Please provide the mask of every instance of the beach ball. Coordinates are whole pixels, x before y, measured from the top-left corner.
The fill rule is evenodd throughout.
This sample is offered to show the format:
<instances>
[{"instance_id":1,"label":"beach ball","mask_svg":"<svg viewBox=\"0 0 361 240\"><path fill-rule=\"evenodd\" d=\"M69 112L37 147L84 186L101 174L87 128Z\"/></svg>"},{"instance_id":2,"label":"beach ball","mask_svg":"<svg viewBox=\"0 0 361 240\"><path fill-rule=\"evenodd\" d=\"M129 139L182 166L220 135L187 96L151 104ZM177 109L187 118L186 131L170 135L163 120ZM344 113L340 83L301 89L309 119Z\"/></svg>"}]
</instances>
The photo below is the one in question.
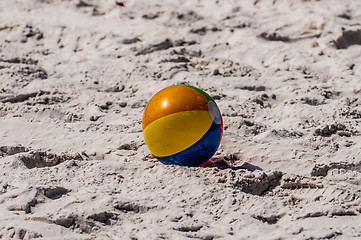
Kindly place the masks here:
<instances>
[{"instance_id":1,"label":"beach ball","mask_svg":"<svg viewBox=\"0 0 361 240\"><path fill-rule=\"evenodd\" d=\"M215 101L205 92L195 87L187 85L175 85L166 88L160 91L153 96L145 108L142 121L142 128L145 141L151 153L162 163L185 166L198 166L204 163L214 155L221 141L223 126L223 120L219 109Z\"/></svg>"}]
</instances>

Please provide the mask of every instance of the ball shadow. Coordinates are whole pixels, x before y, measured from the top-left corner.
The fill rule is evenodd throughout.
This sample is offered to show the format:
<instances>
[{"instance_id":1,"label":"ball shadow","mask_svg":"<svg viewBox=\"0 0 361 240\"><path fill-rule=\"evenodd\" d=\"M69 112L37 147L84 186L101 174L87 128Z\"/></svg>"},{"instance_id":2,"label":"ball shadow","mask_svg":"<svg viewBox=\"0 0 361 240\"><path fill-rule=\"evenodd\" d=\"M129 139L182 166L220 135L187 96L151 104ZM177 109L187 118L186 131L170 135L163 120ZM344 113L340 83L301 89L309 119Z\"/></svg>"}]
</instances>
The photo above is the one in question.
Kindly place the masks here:
<instances>
[{"instance_id":1,"label":"ball shadow","mask_svg":"<svg viewBox=\"0 0 361 240\"><path fill-rule=\"evenodd\" d=\"M263 170L263 169L255 165L251 164L247 162L244 163L240 166L232 166L226 158L222 157L213 157L206 162L199 166L199 167L210 168L215 167L221 169L227 169L238 170L242 169L247 170L252 172L258 170Z\"/></svg>"}]
</instances>

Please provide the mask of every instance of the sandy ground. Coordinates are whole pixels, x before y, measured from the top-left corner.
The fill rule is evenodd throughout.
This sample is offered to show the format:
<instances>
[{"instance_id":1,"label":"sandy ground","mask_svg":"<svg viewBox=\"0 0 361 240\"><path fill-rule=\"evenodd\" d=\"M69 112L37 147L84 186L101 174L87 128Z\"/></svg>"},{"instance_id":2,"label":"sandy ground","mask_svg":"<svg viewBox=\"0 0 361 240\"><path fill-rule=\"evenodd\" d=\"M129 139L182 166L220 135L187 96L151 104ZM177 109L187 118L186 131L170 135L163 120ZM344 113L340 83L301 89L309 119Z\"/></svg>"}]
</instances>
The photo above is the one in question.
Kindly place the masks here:
<instances>
[{"instance_id":1,"label":"sandy ground","mask_svg":"<svg viewBox=\"0 0 361 240\"><path fill-rule=\"evenodd\" d=\"M361 2L352 0L286 0L223 1L137 0L124 1L124 8L113 1L31 0L1 1L0 6L0 239L7 239L255 239L361 239ZM141 130L142 113L149 99L162 88L179 83L191 84L208 92L217 102L223 115L224 133L221 145L214 158L228 161L234 168L193 168L163 165L154 159L145 145Z\"/></svg>"}]
</instances>

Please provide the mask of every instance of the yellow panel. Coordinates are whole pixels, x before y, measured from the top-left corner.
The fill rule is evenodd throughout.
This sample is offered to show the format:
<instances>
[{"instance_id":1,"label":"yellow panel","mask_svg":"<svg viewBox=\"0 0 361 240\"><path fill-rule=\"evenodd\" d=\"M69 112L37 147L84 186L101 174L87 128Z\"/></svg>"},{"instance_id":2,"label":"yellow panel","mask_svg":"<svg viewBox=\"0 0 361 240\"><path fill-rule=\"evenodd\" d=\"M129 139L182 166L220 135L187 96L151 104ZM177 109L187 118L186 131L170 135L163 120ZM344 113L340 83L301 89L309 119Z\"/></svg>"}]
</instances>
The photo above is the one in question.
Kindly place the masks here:
<instances>
[{"instance_id":1,"label":"yellow panel","mask_svg":"<svg viewBox=\"0 0 361 240\"><path fill-rule=\"evenodd\" d=\"M184 111L182 112L174 113L160 118L150 123L144 130L144 138L152 154L158 157L163 157L175 154L182 151L195 143L202 138L204 134L208 131L213 122L208 111Z\"/></svg>"}]
</instances>

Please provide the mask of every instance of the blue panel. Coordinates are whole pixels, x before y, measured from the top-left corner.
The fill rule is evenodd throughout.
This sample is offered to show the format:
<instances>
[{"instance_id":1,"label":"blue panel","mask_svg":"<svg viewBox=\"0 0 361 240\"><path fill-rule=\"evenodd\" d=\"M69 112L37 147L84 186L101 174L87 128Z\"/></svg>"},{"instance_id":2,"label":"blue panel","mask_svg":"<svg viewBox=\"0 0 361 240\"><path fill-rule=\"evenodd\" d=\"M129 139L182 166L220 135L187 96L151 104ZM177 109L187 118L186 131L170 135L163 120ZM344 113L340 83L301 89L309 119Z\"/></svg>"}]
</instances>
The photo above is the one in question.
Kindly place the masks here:
<instances>
[{"instance_id":1,"label":"blue panel","mask_svg":"<svg viewBox=\"0 0 361 240\"><path fill-rule=\"evenodd\" d=\"M198 166L202 164L212 157L216 151L219 145L221 137L221 126L213 122L210 128L204 136L192 146L176 154L166 157L159 157L155 156L159 161L165 164L169 165L173 164L183 166Z\"/></svg>"}]
</instances>

